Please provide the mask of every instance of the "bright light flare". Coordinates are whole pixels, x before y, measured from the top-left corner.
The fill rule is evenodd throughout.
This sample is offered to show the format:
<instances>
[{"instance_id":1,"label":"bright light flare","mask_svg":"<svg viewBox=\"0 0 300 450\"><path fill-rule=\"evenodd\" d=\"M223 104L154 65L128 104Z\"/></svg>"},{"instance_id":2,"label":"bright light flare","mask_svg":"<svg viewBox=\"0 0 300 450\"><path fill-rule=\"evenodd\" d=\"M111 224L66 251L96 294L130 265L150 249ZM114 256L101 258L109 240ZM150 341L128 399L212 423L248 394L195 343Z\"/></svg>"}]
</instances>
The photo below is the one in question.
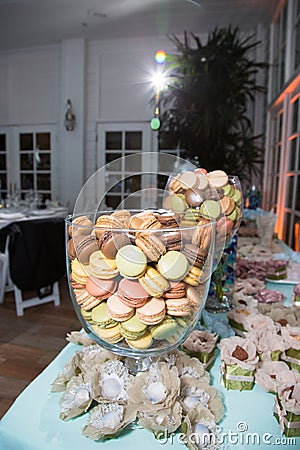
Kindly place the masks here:
<instances>
[{"instance_id":1,"label":"bright light flare","mask_svg":"<svg viewBox=\"0 0 300 450\"><path fill-rule=\"evenodd\" d=\"M155 88L155 89L160 91L166 88L167 84L167 79L164 73L160 72L156 72L152 77L152 82Z\"/></svg>"},{"instance_id":2,"label":"bright light flare","mask_svg":"<svg viewBox=\"0 0 300 450\"><path fill-rule=\"evenodd\" d=\"M156 50L155 57L155 61L159 64L163 64L165 62L166 58L166 56L167 56L165 51L163 50L158 50L157 52Z\"/></svg>"}]
</instances>

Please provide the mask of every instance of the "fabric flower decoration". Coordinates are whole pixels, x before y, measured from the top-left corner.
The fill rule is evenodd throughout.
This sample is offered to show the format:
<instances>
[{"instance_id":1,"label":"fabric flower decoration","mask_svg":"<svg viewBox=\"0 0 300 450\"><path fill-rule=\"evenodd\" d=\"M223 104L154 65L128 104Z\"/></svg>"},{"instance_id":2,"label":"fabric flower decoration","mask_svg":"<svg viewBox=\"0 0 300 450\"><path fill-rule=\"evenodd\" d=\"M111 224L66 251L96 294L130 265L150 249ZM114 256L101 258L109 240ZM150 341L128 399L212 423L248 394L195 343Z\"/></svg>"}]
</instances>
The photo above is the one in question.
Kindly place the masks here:
<instances>
[{"instance_id":1,"label":"fabric flower decoration","mask_svg":"<svg viewBox=\"0 0 300 450\"><path fill-rule=\"evenodd\" d=\"M286 410L295 414L296 415L300 415L300 373L294 370L290 370L282 380L280 385L277 390L278 394L278 398L279 398L283 406Z\"/></svg>"},{"instance_id":2,"label":"fabric flower decoration","mask_svg":"<svg viewBox=\"0 0 300 450\"><path fill-rule=\"evenodd\" d=\"M180 391L180 381L177 368L174 366L169 368L167 363L159 362L150 367L149 371L147 372L138 373L134 379L133 383L128 388L127 392L129 400L129 404L133 405L139 412L150 413L164 409L171 408L178 396Z\"/></svg>"},{"instance_id":3,"label":"fabric flower decoration","mask_svg":"<svg viewBox=\"0 0 300 450\"><path fill-rule=\"evenodd\" d=\"M181 405L185 414L186 414L198 405L206 406L214 416L214 420L218 423L222 418L224 414L224 409L220 393L213 387L209 385L206 379L198 380L190 378L181 378L181 389L179 399Z\"/></svg>"},{"instance_id":4,"label":"fabric flower decoration","mask_svg":"<svg viewBox=\"0 0 300 450\"><path fill-rule=\"evenodd\" d=\"M210 353L214 350L218 337L216 334L212 334L206 330L202 331L198 330L194 330L190 335L187 340L183 342L182 347L185 351L186 350L192 354L196 353Z\"/></svg>"},{"instance_id":5,"label":"fabric flower decoration","mask_svg":"<svg viewBox=\"0 0 300 450\"><path fill-rule=\"evenodd\" d=\"M246 295L241 292L235 292L237 293L233 293L233 305L234 303L235 307L242 308L256 308L258 302L254 297L250 295Z\"/></svg>"},{"instance_id":6,"label":"fabric flower decoration","mask_svg":"<svg viewBox=\"0 0 300 450\"><path fill-rule=\"evenodd\" d=\"M79 353L80 359L78 365L82 372L87 372L91 370L96 365L102 364L108 361L112 360L112 361L120 359L118 355L111 352L97 344L95 345L91 345L87 347L83 347Z\"/></svg>"},{"instance_id":7,"label":"fabric flower decoration","mask_svg":"<svg viewBox=\"0 0 300 450\"><path fill-rule=\"evenodd\" d=\"M83 329L79 330L81 331L73 331L69 333L67 333L66 339L67 341L78 345L82 345L86 346L94 344L94 342L89 336L87 332Z\"/></svg>"},{"instance_id":8,"label":"fabric flower decoration","mask_svg":"<svg viewBox=\"0 0 300 450\"><path fill-rule=\"evenodd\" d=\"M127 389L131 382L132 382L133 376L129 374L128 370L125 366L123 362L116 360L110 360L102 364L96 366L92 369L93 375L93 386L95 386L98 394L93 397L98 402L113 402L117 401L120 403L124 403L128 401Z\"/></svg>"},{"instance_id":9,"label":"fabric flower decoration","mask_svg":"<svg viewBox=\"0 0 300 450\"><path fill-rule=\"evenodd\" d=\"M270 305L260 304L258 308L261 313L271 318L275 323L280 325L280 327L284 327L288 324L292 326L297 326L297 318L295 308L289 306L289 307L285 306L281 304L275 305Z\"/></svg>"},{"instance_id":10,"label":"fabric flower decoration","mask_svg":"<svg viewBox=\"0 0 300 450\"><path fill-rule=\"evenodd\" d=\"M243 335L246 330L246 324L248 320L249 316L254 317L254 321L258 313L258 311L254 308L239 307L233 309L227 313L227 316L229 320L229 322L232 327L237 332L235 333Z\"/></svg>"},{"instance_id":11,"label":"fabric flower decoration","mask_svg":"<svg viewBox=\"0 0 300 450\"><path fill-rule=\"evenodd\" d=\"M267 330L272 332L277 333L279 329L279 325L276 325L273 320L269 317L262 314L256 314L255 316L253 315L248 316L245 320L244 325L246 331L250 331L254 329L260 328L264 328L266 332Z\"/></svg>"},{"instance_id":12,"label":"fabric flower decoration","mask_svg":"<svg viewBox=\"0 0 300 450\"><path fill-rule=\"evenodd\" d=\"M76 369L73 363L72 364L73 359L67 363L63 369L58 375L51 385L51 391L54 392L61 392L66 390L67 383L71 380L71 378L76 376Z\"/></svg>"},{"instance_id":13,"label":"fabric flower decoration","mask_svg":"<svg viewBox=\"0 0 300 450\"><path fill-rule=\"evenodd\" d=\"M249 339L245 339L235 336L230 338L224 339L220 342L219 347L221 351L221 360L230 365L237 365L246 370L254 370L256 365L258 361L258 357L256 354L256 345Z\"/></svg>"},{"instance_id":14,"label":"fabric flower decoration","mask_svg":"<svg viewBox=\"0 0 300 450\"><path fill-rule=\"evenodd\" d=\"M68 420L79 415L88 410L91 404L93 399L91 393L91 385L90 381L85 380L83 375L79 375L74 377L68 382L66 390L59 402L60 408L60 418L63 420Z\"/></svg>"},{"instance_id":15,"label":"fabric flower decoration","mask_svg":"<svg viewBox=\"0 0 300 450\"><path fill-rule=\"evenodd\" d=\"M300 350L300 327L293 327L289 325L287 325L281 329L281 334L286 344L286 348L292 348L290 349Z\"/></svg>"},{"instance_id":16,"label":"fabric flower decoration","mask_svg":"<svg viewBox=\"0 0 300 450\"><path fill-rule=\"evenodd\" d=\"M135 421L136 417L136 411L130 408L126 405L121 405L116 402L112 403L103 403L91 409L88 423L83 429L82 434L93 440L96 440L117 437L126 426Z\"/></svg>"},{"instance_id":17,"label":"fabric flower decoration","mask_svg":"<svg viewBox=\"0 0 300 450\"><path fill-rule=\"evenodd\" d=\"M287 375L289 369L288 365L281 361L263 361L257 365L255 376L255 380L258 385L263 389L268 392L277 393L277 388L281 385L282 381Z\"/></svg>"},{"instance_id":18,"label":"fabric flower decoration","mask_svg":"<svg viewBox=\"0 0 300 450\"><path fill-rule=\"evenodd\" d=\"M204 365L197 358L188 356L184 352L180 352L180 355L176 359L176 366L178 370L178 374L180 378L186 377L194 379L205 379L209 384L210 377L209 373L205 369Z\"/></svg>"},{"instance_id":19,"label":"fabric flower decoration","mask_svg":"<svg viewBox=\"0 0 300 450\"><path fill-rule=\"evenodd\" d=\"M247 334L247 339L252 340L255 344L258 352L262 360L279 360L280 354L286 349L286 345L282 336L268 329L266 330L263 328L255 328Z\"/></svg>"},{"instance_id":20,"label":"fabric flower decoration","mask_svg":"<svg viewBox=\"0 0 300 450\"><path fill-rule=\"evenodd\" d=\"M216 450L219 448L217 435L218 431L218 427L216 426L213 414L209 410L209 409L200 405L198 405L190 411L186 416L181 426L181 430L185 435L184 442L187 447L191 450L207 449L208 450Z\"/></svg>"},{"instance_id":21,"label":"fabric flower decoration","mask_svg":"<svg viewBox=\"0 0 300 450\"><path fill-rule=\"evenodd\" d=\"M156 437L162 431L168 435L169 434L176 431L179 427L182 421L182 408L179 402L175 400L175 403L169 408L151 412L139 412L138 417L139 421L139 425L153 432Z\"/></svg>"}]
</instances>

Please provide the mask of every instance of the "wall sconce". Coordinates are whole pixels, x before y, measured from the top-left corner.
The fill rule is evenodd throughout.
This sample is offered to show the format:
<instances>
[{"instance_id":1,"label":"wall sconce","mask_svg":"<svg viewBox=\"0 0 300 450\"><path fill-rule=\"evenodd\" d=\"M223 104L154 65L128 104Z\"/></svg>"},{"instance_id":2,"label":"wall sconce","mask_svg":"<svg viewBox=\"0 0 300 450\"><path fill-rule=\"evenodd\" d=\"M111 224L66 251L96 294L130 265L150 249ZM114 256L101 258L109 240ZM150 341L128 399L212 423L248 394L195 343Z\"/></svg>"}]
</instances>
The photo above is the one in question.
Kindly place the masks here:
<instances>
[{"instance_id":1,"label":"wall sconce","mask_svg":"<svg viewBox=\"0 0 300 450\"><path fill-rule=\"evenodd\" d=\"M73 111L73 107L70 99L67 99L66 106L66 111L65 116L64 125L67 131L73 131L75 127L76 123L76 117Z\"/></svg>"}]
</instances>

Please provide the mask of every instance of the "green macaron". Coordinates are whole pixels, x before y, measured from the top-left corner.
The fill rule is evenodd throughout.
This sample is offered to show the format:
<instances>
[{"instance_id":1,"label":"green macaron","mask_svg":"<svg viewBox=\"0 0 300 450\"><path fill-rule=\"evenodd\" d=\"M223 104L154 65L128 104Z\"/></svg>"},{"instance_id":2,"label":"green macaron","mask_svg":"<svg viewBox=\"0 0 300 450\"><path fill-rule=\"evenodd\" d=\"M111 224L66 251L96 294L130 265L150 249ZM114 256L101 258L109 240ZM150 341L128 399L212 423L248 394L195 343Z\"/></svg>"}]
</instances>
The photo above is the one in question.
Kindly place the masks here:
<instances>
[{"instance_id":1,"label":"green macaron","mask_svg":"<svg viewBox=\"0 0 300 450\"><path fill-rule=\"evenodd\" d=\"M138 339L146 333L148 329L148 326L144 324L137 319L136 314L129 319L121 323L120 324L121 333L125 338L130 340L134 340Z\"/></svg>"},{"instance_id":2,"label":"green macaron","mask_svg":"<svg viewBox=\"0 0 300 450\"><path fill-rule=\"evenodd\" d=\"M91 316L92 320L92 322L99 326L101 328L110 328L116 325L117 323L116 321L111 318L108 314L106 306L106 302L101 302L100 304L93 308Z\"/></svg>"},{"instance_id":3,"label":"green macaron","mask_svg":"<svg viewBox=\"0 0 300 450\"><path fill-rule=\"evenodd\" d=\"M168 339L172 336L178 332L178 326L177 321L169 316L166 316L164 320L158 324L157 325L151 326L150 330L153 338L157 340L161 340Z\"/></svg>"}]
</instances>

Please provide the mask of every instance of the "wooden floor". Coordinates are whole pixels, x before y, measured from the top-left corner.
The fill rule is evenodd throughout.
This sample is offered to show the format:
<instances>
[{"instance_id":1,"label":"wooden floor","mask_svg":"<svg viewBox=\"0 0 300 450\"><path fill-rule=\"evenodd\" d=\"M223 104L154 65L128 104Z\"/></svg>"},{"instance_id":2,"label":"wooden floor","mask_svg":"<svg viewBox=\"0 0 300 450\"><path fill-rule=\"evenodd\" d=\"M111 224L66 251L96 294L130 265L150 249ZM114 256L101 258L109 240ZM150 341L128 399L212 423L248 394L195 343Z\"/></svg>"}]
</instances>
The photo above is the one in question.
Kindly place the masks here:
<instances>
[{"instance_id":1,"label":"wooden floor","mask_svg":"<svg viewBox=\"0 0 300 450\"><path fill-rule=\"evenodd\" d=\"M16 317L13 293L7 293L3 304L0 304L0 419L24 388L47 366L67 343L65 339L66 333L75 330L80 330L81 327L73 309L65 277L60 282L61 306L54 307L54 302L26 309L23 317Z\"/></svg>"}]
</instances>

